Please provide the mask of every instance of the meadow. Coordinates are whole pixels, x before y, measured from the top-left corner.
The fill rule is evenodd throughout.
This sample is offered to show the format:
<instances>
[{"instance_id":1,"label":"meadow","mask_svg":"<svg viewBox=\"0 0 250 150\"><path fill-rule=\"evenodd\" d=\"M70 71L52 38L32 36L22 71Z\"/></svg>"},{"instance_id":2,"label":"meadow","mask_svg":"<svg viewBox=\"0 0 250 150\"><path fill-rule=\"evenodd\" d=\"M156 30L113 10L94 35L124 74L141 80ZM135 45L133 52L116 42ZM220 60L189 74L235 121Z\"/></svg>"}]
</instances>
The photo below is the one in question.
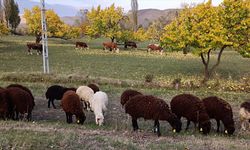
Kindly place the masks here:
<instances>
[{"instance_id":1,"label":"meadow","mask_svg":"<svg viewBox=\"0 0 250 150\"><path fill-rule=\"evenodd\" d=\"M33 122L17 121L0 121L0 148L5 149L105 149L220 149L249 149L250 143L250 132L239 131L240 127L238 113L240 103L250 98L249 88L250 82L250 59L244 59L235 51L228 49L223 55L221 63L217 70L214 78L205 85L200 85L203 75L203 67L200 58L191 54L185 55L179 52L167 53L160 55L156 53L147 54L146 47L149 42L139 43L139 50L126 50L122 49L119 54L102 51L102 42L109 39L75 39L71 40L53 39L49 39L49 51L50 67L51 75L42 75L42 57L36 55L27 55L26 41L34 41L34 37L24 36L8 36L4 37L0 37L0 86L4 87L12 83L20 83L30 88L35 96L36 105L33 114ZM213 122L213 127L212 131L208 136L204 136L194 130L193 125L187 132L183 131L179 134L172 133L169 124L165 122L161 122L161 127L162 137L158 138L152 131L153 121L145 121L141 118L139 122L140 132L133 133L130 118L124 112L120 105L120 96L122 92L129 88L133 88L147 94L151 94L164 99L169 103L172 97L178 94L185 93L189 93L194 94L202 98L213 95L219 96L226 100L232 105L234 113L234 118L236 122L236 131L234 135L230 137L215 132L215 122ZM87 121L81 126L74 124L70 125L66 124L64 112L60 108L56 109L47 109L47 101L44 94L49 85L58 84L75 87L92 82L97 82L100 86L101 90L107 92L109 97L109 110L106 115L106 121L103 127L96 126L94 122L94 114L87 112ZM74 42L78 40L85 41L90 45L90 50L74 50ZM176 79L181 79L181 88L177 90L172 87L172 82ZM152 83L145 83L145 76L150 74L154 75ZM60 101L56 101L56 106L60 107ZM215 53L213 53L212 60L215 60ZM182 124L184 129L185 123Z\"/></svg>"}]
</instances>

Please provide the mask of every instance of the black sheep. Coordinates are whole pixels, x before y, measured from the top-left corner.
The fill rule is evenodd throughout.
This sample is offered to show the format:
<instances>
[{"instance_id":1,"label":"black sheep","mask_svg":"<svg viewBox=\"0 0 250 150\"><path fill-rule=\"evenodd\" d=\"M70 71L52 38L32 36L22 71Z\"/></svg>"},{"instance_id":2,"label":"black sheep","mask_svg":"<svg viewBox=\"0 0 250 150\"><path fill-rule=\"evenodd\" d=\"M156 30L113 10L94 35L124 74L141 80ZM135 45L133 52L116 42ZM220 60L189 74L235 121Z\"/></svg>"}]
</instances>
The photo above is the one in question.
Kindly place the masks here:
<instances>
[{"instance_id":1,"label":"black sheep","mask_svg":"<svg viewBox=\"0 0 250 150\"><path fill-rule=\"evenodd\" d=\"M72 116L75 115L77 120L78 125L79 124L83 124L86 118L84 113L83 111L83 107L80 100L79 96L73 91L69 90L70 91L65 92L65 94L64 94L61 102L63 110L65 111L67 123L72 123Z\"/></svg>"},{"instance_id":2,"label":"black sheep","mask_svg":"<svg viewBox=\"0 0 250 150\"><path fill-rule=\"evenodd\" d=\"M135 90L129 89L127 90L126 90L122 93L120 101L121 105L124 106L127 101L128 101L133 97L137 95L141 95L143 94Z\"/></svg>"},{"instance_id":3,"label":"black sheep","mask_svg":"<svg viewBox=\"0 0 250 150\"><path fill-rule=\"evenodd\" d=\"M208 134L210 131L211 127L211 123L209 117L207 113L204 105L202 101L197 97L190 94L182 94L174 97L171 101L171 104L170 102L172 112L175 113L178 118L181 119L181 117L185 117L187 119L187 123L186 130L187 130L189 126L191 121L195 123L195 127L197 122L200 130L203 134Z\"/></svg>"},{"instance_id":4,"label":"black sheep","mask_svg":"<svg viewBox=\"0 0 250 150\"><path fill-rule=\"evenodd\" d=\"M224 100L215 96L210 96L212 97L208 97L204 99L203 98L203 102L205 106L207 112L210 118L211 119L215 119L217 123L217 132L219 132L220 123L220 119L224 125L225 129L224 131L226 134L230 134L230 135L234 133L235 129L233 117L233 114L232 109L229 103L228 103Z\"/></svg>"},{"instance_id":5,"label":"black sheep","mask_svg":"<svg viewBox=\"0 0 250 150\"><path fill-rule=\"evenodd\" d=\"M96 84L91 83L93 84L91 84L86 85L94 91L94 93L95 93L101 90L99 88Z\"/></svg>"},{"instance_id":6,"label":"black sheep","mask_svg":"<svg viewBox=\"0 0 250 150\"><path fill-rule=\"evenodd\" d=\"M63 96L64 93L69 90L76 91L76 88L68 88L58 85L54 85L52 86L51 86L47 89L46 94L45 93L47 100L48 98L48 108L50 108L50 103L52 103L53 107L53 108L57 109L56 108L54 104L54 100L61 100Z\"/></svg>"},{"instance_id":7,"label":"black sheep","mask_svg":"<svg viewBox=\"0 0 250 150\"><path fill-rule=\"evenodd\" d=\"M174 133L175 132L180 132L181 128L181 124L180 120L176 117L176 115L171 112L167 103L163 100L150 95L137 95L133 97L128 101L126 103L124 106L125 108L125 112L129 114L132 118L132 124L134 131L138 130L139 128L137 123L137 119L139 118L143 118L146 120L153 120L155 121L154 125L155 129L154 131L158 133L157 134L159 137L161 135L160 131L160 127L159 120L161 120L168 121L173 128Z\"/></svg>"}]
</instances>

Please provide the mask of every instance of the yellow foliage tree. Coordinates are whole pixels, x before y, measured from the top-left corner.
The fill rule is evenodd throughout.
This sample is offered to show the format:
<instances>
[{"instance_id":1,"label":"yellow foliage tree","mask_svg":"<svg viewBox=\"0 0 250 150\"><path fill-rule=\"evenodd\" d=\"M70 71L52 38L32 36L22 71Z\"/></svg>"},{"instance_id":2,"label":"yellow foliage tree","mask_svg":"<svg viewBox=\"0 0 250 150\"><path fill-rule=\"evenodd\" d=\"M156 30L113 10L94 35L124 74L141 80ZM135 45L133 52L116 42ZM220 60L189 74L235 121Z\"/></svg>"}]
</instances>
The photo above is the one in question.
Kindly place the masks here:
<instances>
[{"instance_id":1,"label":"yellow foliage tree","mask_svg":"<svg viewBox=\"0 0 250 150\"><path fill-rule=\"evenodd\" d=\"M120 23L124 18L123 13L123 9L120 7L115 7L114 3L113 5L104 9L100 9L102 8L99 6L96 8L92 8L92 10L87 14L88 22L89 20L89 25L87 25L87 34L92 37L99 35L103 35L105 37L110 38L112 42L117 38L119 38L120 37L122 33L121 30Z\"/></svg>"},{"instance_id":2,"label":"yellow foliage tree","mask_svg":"<svg viewBox=\"0 0 250 150\"><path fill-rule=\"evenodd\" d=\"M201 57L202 62L204 66L204 83L211 77L213 72L217 68L220 63L222 54L224 50L228 47L233 47L243 55L249 54L249 37L250 32L249 30L250 26L249 21L249 17L250 13L249 8L249 1L241 0L236 1L234 0L226 0L218 7L213 7L210 0L207 3L201 4L193 8L188 8L188 7L181 12L179 17L173 22L165 27L165 32L161 39L162 44L167 48L174 50L182 50L186 52L190 50L195 54ZM211 51L219 50L217 57L216 63L210 67L210 59Z\"/></svg>"},{"instance_id":3,"label":"yellow foliage tree","mask_svg":"<svg viewBox=\"0 0 250 150\"><path fill-rule=\"evenodd\" d=\"M72 38L71 35L73 35L73 37L79 36L80 32L79 30L66 24L62 22L59 16L52 10L47 10L46 12L47 26L48 36L51 37L70 38ZM39 35L39 34L41 31L41 9L37 6L36 6L32 8L32 10L25 9L24 13L24 17L28 26L28 30L30 34ZM78 32L79 31L79 33L75 33Z\"/></svg>"},{"instance_id":4,"label":"yellow foliage tree","mask_svg":"<svg viewBox=\"0 0 250 150\"><path fill-rule=\"evenodd\" d=\"M7 27L6 27L4 23L0 23L0 36L3 35L5 35L9 33L9 31Z\"/></svg>"}]
</instances>

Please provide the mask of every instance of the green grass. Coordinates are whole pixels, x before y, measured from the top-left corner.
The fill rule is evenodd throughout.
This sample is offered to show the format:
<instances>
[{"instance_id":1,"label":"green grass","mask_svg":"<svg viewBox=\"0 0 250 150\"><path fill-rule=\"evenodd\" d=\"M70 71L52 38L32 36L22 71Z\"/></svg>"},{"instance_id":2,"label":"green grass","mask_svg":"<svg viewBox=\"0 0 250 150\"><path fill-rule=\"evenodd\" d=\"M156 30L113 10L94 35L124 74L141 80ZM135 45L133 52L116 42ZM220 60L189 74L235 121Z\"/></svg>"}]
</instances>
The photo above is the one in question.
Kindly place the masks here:
<instances>
[{"instance_id":1,"label":"green grass","mask_svg":"<svg viewBox=\"0 0 250 150\"><path fill-rule=\"evenodd\" d=\"M250 144L250 138L249 133L240 131L238 111L240 104L250 97L250 68L249 70L250 59L244 59L232 50L228 50L223 54L222 61L218 69L215 78L208 82L208 86L200 86L200 82L203 77L203 67L199 58L190 54L185 56L181 53L168 53L162 56L154 53L148 54L145 48L148 42L140 43L138 50L123 50L118 54L102 51L101 46L102 42L110 39L75 39L71 40L53 39L49 39L49 52L51 75L46 75L42 74L42 57L36 55L28 56L26 50L26 42L30 41L34 41L34 37L24 36L9 36L0 38L0 86L3 87L13 83L19 83L24 85L31 89L35 97L36 106L33 112L34 123L30 122L0 121L0 149L186 149L247 149ZM178 134L172 133L169 124L165 122L161 122L161 127L162 137L159 138L152 133L153 121L138 120L141 131L137 133L132 132L131 122L130 118L126 115L120 105L120 94L128 88L134 88L146 94L151 94L164 99L168 104L174 95L185 93L189 93L194 94L202 98L213 95L221 97L226 100L232 105L236 124L236 131L233 137L229 137L215 133L215 122L213 122L213 128L210 135L204 136L193 130L193 126L188 132L183 131ZM86 112L87 119L82 127L75 124L68 125L65 121L65 113L59 108L55 110L47 108L47 101L44 95L47 88L53 84L60 84L69 87L77 87L91 82L95 82L99 84L102 91L108 92L109 100L108 112L105 117L105 126L99 127L95 125L93 113ZM90 50L74 50L74 42L79 40L86 41L90 46ZM173 79L181 78L181 88L177 91L171 86ZM149 74L153 74L154 78L152 83L145 83L145 76ZM56 106L60 107L60 101L56 101ZM190 82L194 82L194 86L190 86ZM216 60L213 54L212 60Z\"/></svg>"}]
</instances>

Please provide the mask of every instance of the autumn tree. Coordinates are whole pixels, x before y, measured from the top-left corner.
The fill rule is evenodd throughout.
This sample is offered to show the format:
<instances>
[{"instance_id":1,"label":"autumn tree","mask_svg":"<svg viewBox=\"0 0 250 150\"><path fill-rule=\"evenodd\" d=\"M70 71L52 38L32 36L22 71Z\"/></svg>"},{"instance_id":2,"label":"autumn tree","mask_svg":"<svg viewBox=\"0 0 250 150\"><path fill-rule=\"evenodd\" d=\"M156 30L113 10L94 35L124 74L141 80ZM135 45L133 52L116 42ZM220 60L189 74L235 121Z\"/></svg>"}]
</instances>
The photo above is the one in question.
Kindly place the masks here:
<instances>
[{"instance_id":1,"label":"autumn tree","mask_svg":"<svg viewBox=\"0 0 250 150\"><path fill-rule=\"evenodd\" d=\"M102 8L99 6L96 8L92 8L92 9L87 15L87 19L88 17L89 24L87 27L87 34L92 37L96 36L101 35L105 37L110 38L113 43L115 39L121 36L121 28L120 23L124 18L123 13L123 9L120 7L115 7L114 3L113 5L104 9L100 9Z\"/></svg>"},{"instance_id":2,"label":"autumn tree","mask_svg":"<svg viewBox=\"0 0 250 150\"><path fill-rule=\"evenodd\" d=\"M78 36L79 36L79 28L73 27L71 27L62 22L59 16L52 10L47 10L46 12L47 26L48 30L47 28L48 36L51 37L68 38L72 38ZM41 9L37 6L36 6L32 8L32 10L25 9L24 13L24 17L28 26L28 32L31 34L36 35L36 36L40 34L42 29L41 22Z\"/></svg>"},{"instance_id":3,"label":"autumn tree","mask_svg":"<svg viewBox=\"0 0 250 150\"><path fill-rule=\"evenodd\" d=\"M210 0L206 3L198 5L193 8L187 8L182 11L179 17L173 22L169 25L165 27L165 31L164 35L161 39L163 45L168 48L172 50L182 50L186 52L189 50L200 57L204 66L204 82L210 79L213 73L220 63L222 55L224 51L227 47L233 47L237 51L248 53L249 51L249 8L247 8L249 2L242 0L234 1L236 0L226 0L218 7L213 7ZM218 51L216 62L212 65L209 63L211 62L210 58L212 51Z\"/></svg>"}]
</instances>

